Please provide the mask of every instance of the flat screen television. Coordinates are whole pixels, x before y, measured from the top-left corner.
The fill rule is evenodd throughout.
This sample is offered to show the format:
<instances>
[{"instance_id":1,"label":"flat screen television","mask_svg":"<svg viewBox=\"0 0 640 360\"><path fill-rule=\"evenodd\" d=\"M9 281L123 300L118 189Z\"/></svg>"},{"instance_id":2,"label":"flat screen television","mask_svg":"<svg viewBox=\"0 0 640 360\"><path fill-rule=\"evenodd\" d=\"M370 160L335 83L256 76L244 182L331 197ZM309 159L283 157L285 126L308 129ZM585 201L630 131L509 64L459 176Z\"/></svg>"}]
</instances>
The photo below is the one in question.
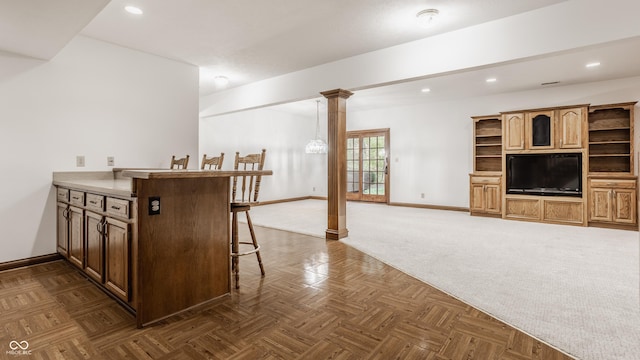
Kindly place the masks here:
<instances>
[{"instance_id":1,"label":"flat screen television","mask_svg":"<svg viewBox=\"0 0 640 360\"><path fill-rule=\"evenodd\" d=\"M524 194L554 196L569 196L582 197L582 153L565 153L563 154L506 154L506 194Z\"/></svg>"}]
</instances>

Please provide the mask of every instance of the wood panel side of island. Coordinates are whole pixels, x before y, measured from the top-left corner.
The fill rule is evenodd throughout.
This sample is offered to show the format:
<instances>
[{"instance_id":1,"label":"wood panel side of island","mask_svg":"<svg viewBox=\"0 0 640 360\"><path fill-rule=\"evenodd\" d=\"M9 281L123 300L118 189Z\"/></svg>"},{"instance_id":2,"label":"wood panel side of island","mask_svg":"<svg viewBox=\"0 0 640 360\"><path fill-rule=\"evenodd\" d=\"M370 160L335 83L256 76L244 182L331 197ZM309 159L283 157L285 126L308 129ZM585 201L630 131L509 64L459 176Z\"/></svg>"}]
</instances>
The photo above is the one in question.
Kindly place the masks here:
<instances>
[{"instance_id":1,"label":"wood panel side of island","mask_svg":"<svg viewBox=\"0 0 640 360\"><path fill-rule=\"evenodd\" d=\"M137 260L136 264L137 268L137 326L141 327L221 296L230 292L230 196L229 192L230 178L227 176L215 177L133 179L134 190L138 197ZM158 209L150 202L154 200L159 200Z\"/></svg>"}]
</instances>

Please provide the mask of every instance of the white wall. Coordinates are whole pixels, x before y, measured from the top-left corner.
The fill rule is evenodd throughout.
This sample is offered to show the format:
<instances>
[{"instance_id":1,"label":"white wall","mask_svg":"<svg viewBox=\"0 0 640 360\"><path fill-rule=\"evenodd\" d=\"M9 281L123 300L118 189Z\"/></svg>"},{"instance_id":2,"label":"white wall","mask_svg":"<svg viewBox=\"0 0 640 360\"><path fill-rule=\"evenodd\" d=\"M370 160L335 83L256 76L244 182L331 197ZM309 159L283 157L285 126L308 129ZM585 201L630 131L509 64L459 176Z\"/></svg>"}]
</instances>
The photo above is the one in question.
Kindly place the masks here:
<instances>
[{"instance_id":1,"label":"white wall","mask_svg":"<svg viewBox=\"0 0 640 360\"><path fill-rule=\"evenodd\" d=\"M0 55L0 128L0 152L3 158L3 170L0 176L0 226L3 230L0 239L0 262L21 259L55 252L55 197L51 182L52 172L79 170L110 170L106 162L106 156L115 156L115 167L167 167L172 154L198 154L198 69L193 66L131 50L84 37L76 37L50 62L41 62L4 53ZM75 168L75 155L85 155L86 168Z\"/></svg>"},{"instance_id":2,"label":"white wall","mask_svg":"<svg viewBox=\"0 0 640 360\"><path fill-rule=\"evenodd\" d=\"M452 206L467 206L468 192L465 186L468 180L468 163L471 151L470 134L472 130L467 108L456 102L437 104L429 104L352 112L347 113L347 129L352 130L390 128L389 172L390 176L390 202L397 202ZM423 192L425 197L420 197Z\"/></svg>"},{"instance_id":3,"label":"white wall","mask_svg":"<svg viewBox=\"0 0 640 360\"><path fill-rule=\"evenodd\" d=\"M200 121L200 161L203 153L209 156L217 156L222 152L226 153L222 169L233 169L236 150L242 156L252 153L259 153L263 148L267 150L265 164L265 168L273 171L273 176L263 177L259 200L264 201L290 198L313 195L326 197L327 177L326 155L306 154L304 148L307 142L315 136L315 111L307 116L303 116L274 110L270 108L264 108L204 119ZM322 138L326 140L326 112L320 123Z\"/></svg>"},{"instance_id":4,"label":"white wall","mask_svg":"<svg viewBox=\"0 0 640 360\"><path fill-rule=\"evenodd\" d=\"M471 116L497 114L502 111L591 103L592 105L640 100L640 77L577 85L553 87L532 91L508 93L483 97L468 98L395 107L377 108L374 103L371 110L350 112L347 100L347 129L352 130L390 128L390 198L390 202L436 205L468 208L469 195L468 175L472 170L472 125ZM201 152L213 153L226 152L225 168L231 169L235 150L243 152L256 152L264 146L268 151L266 167L274 170L274 176L265 182L270 185L262 190L262 200L282 199L310 195L326 196L326 156L304 155L303 147L315 131L312 117L303 117L265 108L220 116L201 119ZM326 112L321 118L322 137L326 139ZM635 126L638 134L640 126ZM640 143L636 135L636 144ZM315 186L316 192L310 190Z\"/></svg>"}]
</instances>

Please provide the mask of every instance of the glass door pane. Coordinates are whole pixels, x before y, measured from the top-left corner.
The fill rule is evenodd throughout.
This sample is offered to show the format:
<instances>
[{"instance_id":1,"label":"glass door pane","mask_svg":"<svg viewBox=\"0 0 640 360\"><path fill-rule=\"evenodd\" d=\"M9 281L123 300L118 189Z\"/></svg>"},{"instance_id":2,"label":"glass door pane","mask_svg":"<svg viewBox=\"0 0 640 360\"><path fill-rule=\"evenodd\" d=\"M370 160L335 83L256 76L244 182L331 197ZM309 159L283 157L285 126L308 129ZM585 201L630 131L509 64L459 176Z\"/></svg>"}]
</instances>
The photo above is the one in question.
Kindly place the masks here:
<instances>
[{"instance_id":1,"label":"glass door pane","mask_svg":"<svg viewBox=\"0 0 640 360\"><path fill-rule=\"evenodd\" d=\"M367 130L347 132L347 200L358 200L378 202L387 202L388 198L388 165L387 161L388 143L388 130L378 130L374 131Z\"/></svg>"},{"instance_id":2,"label":"glass door pane","mask_svg":"<svg viewBox=\"0 0 640 360\"><path fill-rule=\"evenodd\" d=\"M359 199L360 189L360 138L358 137L347 139L347 199Z\"/></svg>"},{"instance_id":3,"label":"glass door pane","mask_svg":"<svg viewBox=\"0 0 640 360\"><path fill-rule=\"evenodd\" d=\"M386 178L386 165L385 161L386 157L385 140L385 135L376 135L372 136L363 136L363 149L362 153L363 163L363 200L372 201L381 201L386 202L385 190Z\"/></svg>"}]
</instances>

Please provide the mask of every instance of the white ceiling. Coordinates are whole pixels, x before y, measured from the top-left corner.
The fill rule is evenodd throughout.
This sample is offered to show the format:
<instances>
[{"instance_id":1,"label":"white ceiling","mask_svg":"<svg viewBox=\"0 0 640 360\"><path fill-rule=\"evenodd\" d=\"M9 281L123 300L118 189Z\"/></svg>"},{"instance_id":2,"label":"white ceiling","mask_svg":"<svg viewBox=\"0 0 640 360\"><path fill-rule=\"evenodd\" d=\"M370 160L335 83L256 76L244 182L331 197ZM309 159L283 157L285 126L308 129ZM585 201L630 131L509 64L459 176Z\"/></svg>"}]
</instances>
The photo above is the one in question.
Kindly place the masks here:
<instances>
[{"instance_id":1,"label":"white ceiling","mask_svg":"<svg viewBox=\"0 0 640 360\"><path fill-rule=\"evenodd\" d=\"M78 34L198 66L201 70L201 95L219 91L212 83L213 75L226 75L230 80L229 88L301 70L322 64L485 22L491 21L565 1L559 0L331 0L316 1L306 0L110 0L2 0L0 4L0 51L43 59L50 59ZM460 97L539 88L543 82L560 81L560 85L640 75L640 38L512 63L465 71L371 89L358 89L358 96L350 98L350 109L363 104L392 105L455 96ZM442 14L432 28L422 28L415 24L415 13L426 8L438 8ZM141 17L124 12L124 5L136 5L145 12ZM596 60L602 62L602 67L585 70L584 63ZM498 77L497 83L488 84L483 80L489 76ZM315 101L311 100L302 107L315 109ZM425 94L418 90L428 86L432 91Z\"/></svg>"},{"instance_id":2,"label":"white ceiling","mask_svg":"<svg viewBox=\"0 0 640 360\"><path fill-rule=\"evenodd\" d=\"M112 0L81 33L98 39L193 64L201 67L201 95L216 91L211 78L216 75L226 75L230 80L229 88L304 69L329 62L415 40L431 35L466 27L561 2L563 0L401 0L275 0L267 1L245 0ZM441 19L431 28L425 29L416 25L415 13L426 8L437 8L441 13ZM123 11L124 5L136 5L144 11L143 16L134 16Z\"/></svg>"},{"instance_id":3,"label":"white ceiling","mask_svg":"<svg viewBox=\"0 0 640 360\"><path fill-rule=\"evenodd\" d=\"M594 47L588 47L544 57L528 59L512 63L498 64L488 67L467 70L451 74L447 74L355 91L355 95L349 98L349 111L368 110L396 106L437 102L528 90L631 77L640 76L640 37L625 40ZM315 114L316 100L320 100L322 104L326 104L326 99L320 97L312 99L274 106L274 110L303 115ZM600 67L586 68L586 63L601 62ZM486 83L487 78L497 78L495 83ZM422 92L426 87L430 92ZM500 109L505 112L510 109Z\"/></svg>"},{"instance_id":4,"label":"white ceiling","mask_svg":"<svg viewBox=\"0 0 640 360\"><path fill-rule=\"evenodd\" d=\"M17 54L34 58L48 60L54 56L74 37L102 10L110 0L3 0L0 3L0 51Z\"/></svg>"},{"instance_id":5,"label":"white ceiling","mask_svg":"<svg viewBox=\"0 0 640 360\"><path fill-rule=\"evenodd\" d=\"M413 81L361 90L349 100L349 107L367 106L367 108L393 106L431 101L443 101L453 99L467 98L519 91L535 90L545 87L561 86L629 77L640 76L640 37L598 46L582 48L567 52L505 64L496 64L490 67L475 69ZM589 68L585 65L598 61L600 66ZM496 78L497 82L487 83L487 78ZM427 94L420 91L426 88L430 90Z\"/></svg>"},{"instance_id":6,"label":"white ceiling","mask_svg":"<svg viewBox=\"0 0 640 360\"><path fill-rule=\"evenodd\" d=\"M557 3L564 0L402 0L325 0L321 1L301 0L110 0L31 0L9 1L0 1L0 50L49 59L77 33L97 39L199 66L203 75L201 83L201 95L217 91L211 80L214 75L226 75L230 80L229 88L415 40L429 36L505 17ZM415 20L416 13L426 8L436 8L442 13L436 24L428 29L418 26ZM125 5L135 5L145 12L138 17L124 11Z\"/></svg>"}]
</instances>

